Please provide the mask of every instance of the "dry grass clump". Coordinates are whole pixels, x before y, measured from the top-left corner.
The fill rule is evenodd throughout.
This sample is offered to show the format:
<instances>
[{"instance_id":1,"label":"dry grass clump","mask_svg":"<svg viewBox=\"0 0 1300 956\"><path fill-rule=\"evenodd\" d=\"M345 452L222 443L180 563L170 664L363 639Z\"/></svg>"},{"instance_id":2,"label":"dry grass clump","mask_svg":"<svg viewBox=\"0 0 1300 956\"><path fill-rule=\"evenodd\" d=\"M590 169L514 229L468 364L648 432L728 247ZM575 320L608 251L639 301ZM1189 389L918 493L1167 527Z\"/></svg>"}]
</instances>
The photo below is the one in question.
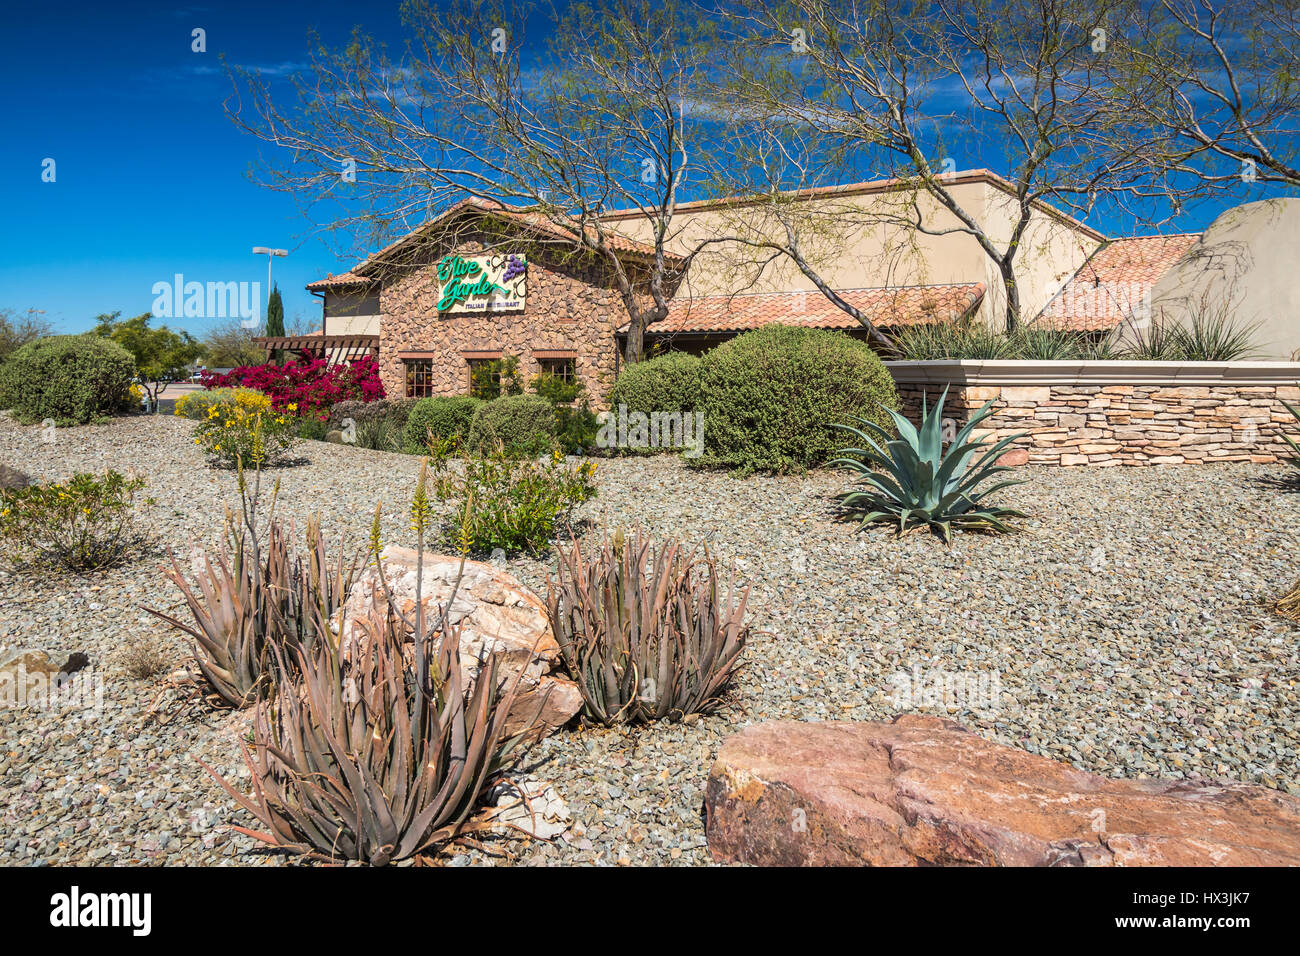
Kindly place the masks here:
<instances>
[{"instance_id":1,"label":"dry grass clump","mask_svg":"<svg viewBox=\"0 0 1300 956\"><path fill-rule=\"evenodd\" d=\"M138 635L128 643L118 648L112 655L112 661L130 677L139 680L150 680L170 670L182 655L175 645L162 634L155 630Z\"/></svg>"}]
</instances>

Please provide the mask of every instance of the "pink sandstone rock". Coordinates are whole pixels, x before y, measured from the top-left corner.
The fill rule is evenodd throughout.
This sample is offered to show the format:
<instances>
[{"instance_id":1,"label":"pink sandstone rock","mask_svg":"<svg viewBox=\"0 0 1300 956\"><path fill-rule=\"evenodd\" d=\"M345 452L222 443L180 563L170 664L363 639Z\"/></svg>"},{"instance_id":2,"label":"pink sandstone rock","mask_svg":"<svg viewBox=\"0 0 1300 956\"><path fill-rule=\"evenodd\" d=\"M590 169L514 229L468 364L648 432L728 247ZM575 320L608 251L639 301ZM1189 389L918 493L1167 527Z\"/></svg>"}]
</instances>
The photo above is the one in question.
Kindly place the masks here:
<instances>
[{"instance_id":1,"label":"pink sandstone rock","mask_svg":"<svg viewBox=\"0 0 1300 956\"><path fill-rule=\"evenodd\" d=\"M467 689L478 676L481 661L490 656L496 658L499 678L505 687L523 672L506 727L507 734L516 734L533 723L537 736L548 735L570 720L583 706L578 686L559 673L560 654L541 599L506 572L488 564L466 560L463 575L448 614L451 624L459 628L463 683ZM446 605L459 570L460 558L426 553L424 560L421 597L427 613L434 614ZM400 609L410 617L415 606L416 554L413 549L390 547L383 550L384 574ZM360 573L347 599L343 640L356 639L361 633L359 622L370 613L379 577L372 565Z\"/></svg>"},{"instance_id":2,"label":"pink sandstone rock","mask_svg":"<svg viewBox=\"0 0 1300 956\"><path fill-rule=\"evenodd\" d=\"M933 717L903 714L891 723L813 722L766 722L749 727L725 741L709 778L706 795L708 841L715 861L768 865L904 865L1131 866L1300 865L1300 799L1259 786L1166 780L1131 781L1100 777L1058 762L985 740L953 722Z\"/></svg>"}]
</instances>

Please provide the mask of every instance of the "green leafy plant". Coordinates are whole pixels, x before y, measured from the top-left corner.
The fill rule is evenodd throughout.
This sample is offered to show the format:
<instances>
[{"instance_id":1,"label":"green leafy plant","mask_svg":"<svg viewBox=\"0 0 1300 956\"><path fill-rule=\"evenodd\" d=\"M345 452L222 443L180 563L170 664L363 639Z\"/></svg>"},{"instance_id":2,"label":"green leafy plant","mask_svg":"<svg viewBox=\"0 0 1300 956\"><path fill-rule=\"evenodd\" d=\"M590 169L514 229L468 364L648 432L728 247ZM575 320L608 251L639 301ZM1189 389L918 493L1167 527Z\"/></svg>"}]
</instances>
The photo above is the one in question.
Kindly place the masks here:
<instances>
[{"instance_id":1,"label":"green leafy plant","mask_svg":"<svg viewBox=\"0 0 1300 956\"><path fill-rule=\"evenodd\" d=\"M943 408L947 393L946 387L935 406L927 412L923 394L921 426L917 429L903 416L891 410L898 438L870 419L857 419L863 428L841 424L834 426L854 434L863 446L842 449L833 464L856 474L865 488L844 494L843 505L863 514L862 525L875 521L897 522L899 534L918 527L929 527L951 543L952 528L1004 532L1012 530L1003 519L1025 516L1020 512L987 504L987 499L1000 489L1023 482L1005 479L983 489L979 486L992 476L1012 469L996 464L999 458L1022 433L1008 436L990 445L988 439L972 440L972 432L993 412L990 400L959 430L945 451L942 433Z\"/></svg>"},{"instance_id":2,"label":"green leafy plant","mask_svg":"<svg viewBox=\"0 0 1300 956\"><path fill-rule=\"evenodd\" d=\"M548 579L547 612L567 669L583 694L585 715L605 725L673 718L715 710L726 686L737 671L751 629L744 621L749 589L737 595L734 576L723 593L715 563L706 550L702 560L670 540L655 552L638 531L629 542L619 533L588 558L575 540L571 550L559 549L557 580Z\"/></svg>"},{"instance_id":3,"label":"green leafy plant","mask_svg":"<svg viewBox=\"0 0 1300 956\"><path fill-rule=\"evenodd\" d=\"M512 457L536 457L551 453L556 448L556 417L552 404L541 396L528 394L503 397L480 405L474 413L465 445L472 454L489 455L499 450Z\"/></svg>"},{"instance_id":4,"label":"green leafy plant","mask_svg":"<svg viewBox=\"0 0 1300 956\"><path fill-rule=\"evenodd\" d=\"M152 313L145 313L127 320L120 320L120 312L98 315L98 324L91 334L116 342L133 356L140 384L144 391L151 409L157 411L159 397L170 383L186 378L188 366L204 352L204 347L186 331L174 332L165 325L151 328Z\"/></svg>"},{"instance_id":5,"label":"green leafy plant","mask_svg":"<svg viewBox=\"0 0 1300 956\"><path fill-rule=\"evenodd\" d=\"M609 405L616 411L620 405L625 405L629 411L650 414L654 412L693 412L700 396L700 357L680 352L670 352L625 367L618 377L609 395Z\"/></svg>"},{"instance_id":6,"label":"green leafy plant","mask_svg":"<svg viewBox=\"0 0 1300 956\"><path fill-rule=\"evenodd\" d=\"M473 418L477 410L484 404L482 400L468 395L455 396L435 396L419 399L411 409L403 427L402 440L403 447L408 453L417 454L427 453L430 441L438 439L451 439L463 445L468 436Z\"/></svg>"},{"instance_id":7,"label":"green leafy plant","mask_svg":"<svg viewBox=\"0 0 1300 956\"><path fill-rule=\"evenodd\" d=\"M311 648L328 630L328 623L345 600L360 565L360 554L345 558L342 548L331 558L316 518L308 522L305 552L296 552L290 542L294 532L274 517L278 485L273 493L264 541L257 524L261 486L261 471L255 471L251 488L241 466L236 472L241 504L240 515L227 514L224 542L216 554L194 552L191 585L174 554L166 576L178 587L193 618L192 625L150 608L146 611L180 629L194 640L194 661L216 695L229 706L240 707L274 695L279 685L292 675L283 671L298 664L298 651Z\"/></svg>"},{"instance_id":8,"label":"green leafy plant","mask_svg":"<svg viewBox=\"0 0 1300 956\"><path fill-rule=\"evenodd\" d=\"M518 685L518 676L503 692L493 658L481 670L471 689L462 686L459 638L447 615L456 591L439 614L426 613L418 588L410 617L397 608L378 562L385 600L377 600L369 616L356 620L361 637L344 642L324 640L296 650L299 661L292 690L255 710L252 750L243 748L252 779L252 793L242 793L205 765L205 769L266 829L235 828L265 843L327 861L349 860L381 865L417 856L474 830L472 814L494 777L509 765L513 751L532 728L507 738L506 723ZM425 530L430 519L423 466L410 512L418 543L417 568L423 559ZM371 532L371 558L379 558L378 510Z\"/></svg>"},{"instance_id":9,"label":"green leafy plant","mask_svg":"<svg viewBox=\"0 0 1300 956\"><path fill-rule=\"evenodd\" d=\"M15 417L22 423L40 422L50 417L59 425L83 424L98 421L132 405L130 390L136 371L132 354L116 343L93 335L58 335L29 342L16 350L0 368L0 407L13 409Z\"/></svg>"},{"instance_id":10,"label":"green leafy plant","mask_svg":"<svg viewBox=\"0 0 1300 956\"><path fill-rule=\"evenodd\" d=\"M452 456L440 448L433 458L434 487L438 499L451 502L454 509L444 528L445 541L463 551L488 552L498 547L507 552L542 551L555 536L558 523L566 519L576 506L596 496L595 461L570 464L557 452L543 461L511 459L499 450L488 457Z\"/></svg>"},{"instance_id":11,"label":"green leafy plant","mask_svg":"<svg viewBox=\"0 0 1300 956\"><path fill-rule=\"evenodd\" d=\"M696 412L703 415L704 452L697 464L729 468L740 474L762 471L781 473L798 472L827 461L836 451L836 437L830 425L858 413L884 424L886 411L897 407L897 394L892 376L868 344L835 331L773 324L739 336L706 353L701 359L700 394Z\"/></svg>"},{"instance_id":12,"label":"green leafy plant","mask_svg":"<svg viewBox=\"0 0 1300 956\"><path fill-rule=\"evenodd\" d=\"M119 564L143 544L144 538L134 529L135 495L144 485L143 479L125 476L115 471L107 471L102 475L79 473L62 483L37 484L0 491L0 532L18 563L30 566L49 564L68 571L85 572L98 570Z\"/></svg>"},{"instance_id":13,"label":"green leafy plant","mask_svg":"<svg viewBox=\"0 0 1300 956\"><path fill-rule=\"evenodd\" d=\"M535 377L531 386L534 392L552 404L555 416L555 435L561 449L567 454L583 455L595 446L599 425L596 414L592 410L586 395L585 385L579 380L565 381L561 376L551 373L545 373Z\"/></svg>"},{"instance_id":14,"label":"green leafy plant","mask_svg":"<svg viewBox=\"0 0 1300 956\"><path fill-rule=\"evenodd\" d=\"M489 401L504 396L511 396L523 394L523 387L519 357L510 353L498 358L471 364L471 395L481 400Z\"/></svg>"}]
</instances>

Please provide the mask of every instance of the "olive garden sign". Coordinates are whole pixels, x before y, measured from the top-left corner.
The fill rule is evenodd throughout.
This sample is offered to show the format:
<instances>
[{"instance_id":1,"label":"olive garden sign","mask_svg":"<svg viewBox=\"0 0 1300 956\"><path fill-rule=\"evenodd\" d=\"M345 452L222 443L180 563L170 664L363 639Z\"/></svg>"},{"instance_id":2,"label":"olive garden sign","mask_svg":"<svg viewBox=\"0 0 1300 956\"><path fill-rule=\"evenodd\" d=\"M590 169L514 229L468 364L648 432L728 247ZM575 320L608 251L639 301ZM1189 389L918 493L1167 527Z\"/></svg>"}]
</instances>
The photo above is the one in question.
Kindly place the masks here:
<instances>
[{"instance_id":1,"label":"olive garden sign","mask_svg":"<svg viewBox=\"0 0 1300 956\"><path fill-rule=\"evenodd\" d=\"M526 293L526 258L522 255L511 254L468 258L456 255L448 255L439 260L436 267L439 286L438 312L450 314L477 312L521 310L525 307Z\"/></svg>"}]
</instances>

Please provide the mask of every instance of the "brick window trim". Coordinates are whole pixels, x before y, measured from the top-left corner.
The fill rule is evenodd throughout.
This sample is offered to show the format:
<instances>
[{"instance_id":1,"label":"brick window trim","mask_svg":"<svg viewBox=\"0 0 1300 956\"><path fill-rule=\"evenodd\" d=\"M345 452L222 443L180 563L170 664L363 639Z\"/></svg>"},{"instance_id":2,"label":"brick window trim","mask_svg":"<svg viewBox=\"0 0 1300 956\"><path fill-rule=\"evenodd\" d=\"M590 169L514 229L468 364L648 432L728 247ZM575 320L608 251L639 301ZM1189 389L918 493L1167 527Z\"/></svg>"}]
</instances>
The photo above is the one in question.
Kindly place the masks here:
<instances>
[{"instance_id":1,"label":"brick window trim","mask_svg":"<svg viewBox=\"0 0 1300 956\"><path fill-rule=\"evenodd\" d=\"M411 360L427 360L436 358L436 353L431 351L406 351L397 353L397 358L402 361Z\"/></svg>"},{"instance_id":2,"label":"brick window trim","mask_svg":"<svg viewBox=\"0 0 1300 956\"><path fill-rule=\"evenodd\" d=\"M538 360L553 359L569 359L576 360L578 356L577 351L569 349L553 349L545 350L535 349L532 353L534 359Z\"/></svg>"},{"instance_id":3,"label":"brick window trim","mask_svg":"<svg viewBox=\"0 0 1300 956\"><path fill-rule=\"evenodd\" d=\"M499 359L503 357L503 350L465 350L460 353L463 359L467 360L486 360Z\"/></svg>"}]
</instances>

